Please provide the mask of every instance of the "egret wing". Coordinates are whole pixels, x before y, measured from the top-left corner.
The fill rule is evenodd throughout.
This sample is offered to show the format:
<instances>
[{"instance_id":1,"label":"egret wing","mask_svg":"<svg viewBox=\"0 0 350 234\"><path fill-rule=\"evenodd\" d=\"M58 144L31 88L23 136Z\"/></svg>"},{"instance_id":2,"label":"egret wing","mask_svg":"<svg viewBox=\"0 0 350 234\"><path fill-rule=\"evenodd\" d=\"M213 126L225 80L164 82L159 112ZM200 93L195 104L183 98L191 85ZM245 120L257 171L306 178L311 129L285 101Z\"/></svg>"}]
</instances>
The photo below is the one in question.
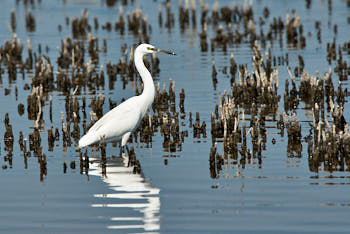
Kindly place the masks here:
<instances>
[{"instance_id":1,"label":"egret wing","mask_svg":"<svg viewBox=\"0 0 350 234\"><path fill-rule=\"evenodd\" d=\"M107 138L120 138L123 134L127 132L132 131L136 128L141 119L141 112L139 107L135 101L135 98L131 98L121 104L110 111L106 114L93 125L88 132L89 134L93 132L97 135L101 136L105 136L107 140Z\"/></svg>"}]
</instances>

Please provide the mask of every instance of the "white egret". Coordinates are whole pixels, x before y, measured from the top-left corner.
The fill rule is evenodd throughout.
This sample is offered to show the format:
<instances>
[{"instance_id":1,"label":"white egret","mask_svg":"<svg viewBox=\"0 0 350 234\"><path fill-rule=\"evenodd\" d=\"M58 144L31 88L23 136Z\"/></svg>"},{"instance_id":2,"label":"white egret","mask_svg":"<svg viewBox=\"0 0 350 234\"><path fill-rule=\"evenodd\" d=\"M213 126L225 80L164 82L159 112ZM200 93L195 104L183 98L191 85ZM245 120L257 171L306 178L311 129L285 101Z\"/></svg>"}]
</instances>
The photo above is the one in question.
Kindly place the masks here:
<instances>
[{"instance_id":1,"label":"white egret","mask_svg":"<svg viewBox=\"0 0 350 234\"><path fill-rule=\"evenodd\" d=\"M124 148L130 135L136 130L141 120L154 100L155 94L155 90L152 76L143 63L143 56L147 54L158 53L163 53L175 55L175 53L158 49L149 44L141 44L136 49L134 55L134 64L141 77L144 87L141 95L132 97L128 99L116 107L111 110L95 123L83 137L79 141L79 149L100 142L103 137L104 143L111 142L121 142L121 150Z\"/></svg>"}]
</instances>

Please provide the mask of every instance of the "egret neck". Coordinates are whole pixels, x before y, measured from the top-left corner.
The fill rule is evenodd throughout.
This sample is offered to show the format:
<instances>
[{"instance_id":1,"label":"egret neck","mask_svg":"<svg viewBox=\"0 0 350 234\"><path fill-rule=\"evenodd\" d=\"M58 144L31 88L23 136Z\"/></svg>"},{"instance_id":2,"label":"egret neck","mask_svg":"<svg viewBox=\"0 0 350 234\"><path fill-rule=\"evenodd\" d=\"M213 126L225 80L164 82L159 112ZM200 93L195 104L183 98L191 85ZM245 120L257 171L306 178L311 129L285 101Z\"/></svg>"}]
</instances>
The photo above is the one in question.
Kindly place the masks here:
<instances>
[{"instance_id":1,"label":"egret neck","mask_svg":"<svg viewBox=\"0 0 350 234\"><path fill-rule=\"evenodd\" d=\"M152 77L150 73L143 63L143 58L144 54L142 53L135 53L135 63L137 70L138 70L142 80L143 84L143 91L141 95L139 96L142 101L142 104L140 105L142 109L142 114L144 117L144 115L147 111L149 107L152 103L154 99L155 93L155 89Z\"/></svg>"}]
</instances>

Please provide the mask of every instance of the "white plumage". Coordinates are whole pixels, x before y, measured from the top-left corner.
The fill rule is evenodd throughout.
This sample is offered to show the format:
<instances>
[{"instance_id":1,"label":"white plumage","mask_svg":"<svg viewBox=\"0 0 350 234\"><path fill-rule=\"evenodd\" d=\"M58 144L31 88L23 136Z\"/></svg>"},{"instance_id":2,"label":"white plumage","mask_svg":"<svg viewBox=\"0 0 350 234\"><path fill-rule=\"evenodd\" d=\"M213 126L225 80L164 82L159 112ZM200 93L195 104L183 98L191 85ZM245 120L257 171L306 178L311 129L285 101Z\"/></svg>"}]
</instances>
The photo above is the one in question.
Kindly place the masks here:
<instances>
[{"instance_id":1,"label":"white plumage","mask_svg":"<svg viewBox=\"0 0 350 234\"><path fill-rule=\"evenodd\" d=\"M141 120L147 111L149 107L153 102L155 94L155 90L152 77L150 73L145 66L143 62L143 55L150 53L165 53L175 55L175 53L157 49L153 46L148 44L141 44L136 48L135 53L134 62L144 84L144 88L141 95L130 98L111 110L95 123L83 137L79 141L79 148L85 147L100 142L101 138L104 138L104 142L117 142L121 141L121 147L125 146L130 135L132 133L136 130Z\"/></svg>"}]
</instances>

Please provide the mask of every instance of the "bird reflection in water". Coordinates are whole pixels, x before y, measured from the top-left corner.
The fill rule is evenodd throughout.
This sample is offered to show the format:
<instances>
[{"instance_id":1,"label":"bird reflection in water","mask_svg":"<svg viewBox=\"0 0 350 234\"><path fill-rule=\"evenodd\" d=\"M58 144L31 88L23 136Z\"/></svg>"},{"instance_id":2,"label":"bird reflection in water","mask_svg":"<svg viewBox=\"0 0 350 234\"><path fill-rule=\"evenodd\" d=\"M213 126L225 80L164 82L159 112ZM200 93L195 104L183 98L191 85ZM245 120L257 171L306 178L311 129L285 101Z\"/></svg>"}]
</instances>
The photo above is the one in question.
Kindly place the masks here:
<instances>
[{"instance_id":1,"label":"bird reflection in water","mask_svg":"<svg viewBox=\"0 0 350 234\"><path fill-rule=\"evenodd\" d=\"M128 158L118 157L111 158L107 158L106 163L101 162L101 160L96 158L90 160L91 164L89 166L89 174L102 177L102 179L113 191L113 193L105 194L95 194L94 196L98 198L114 198L108 200L108 203L92 204L93 207L129 208L140 213L140 215L134 216L126 216L112 217L110 220L116 222L116 224L107 226L107 228L114 229L142 229L147 232L157 232L160 227L159 220L160 200L159 195L160 189L151 187L151 186L141 174L135 173L132 166L128 166Z\"/></svg>"}]
</instances>

